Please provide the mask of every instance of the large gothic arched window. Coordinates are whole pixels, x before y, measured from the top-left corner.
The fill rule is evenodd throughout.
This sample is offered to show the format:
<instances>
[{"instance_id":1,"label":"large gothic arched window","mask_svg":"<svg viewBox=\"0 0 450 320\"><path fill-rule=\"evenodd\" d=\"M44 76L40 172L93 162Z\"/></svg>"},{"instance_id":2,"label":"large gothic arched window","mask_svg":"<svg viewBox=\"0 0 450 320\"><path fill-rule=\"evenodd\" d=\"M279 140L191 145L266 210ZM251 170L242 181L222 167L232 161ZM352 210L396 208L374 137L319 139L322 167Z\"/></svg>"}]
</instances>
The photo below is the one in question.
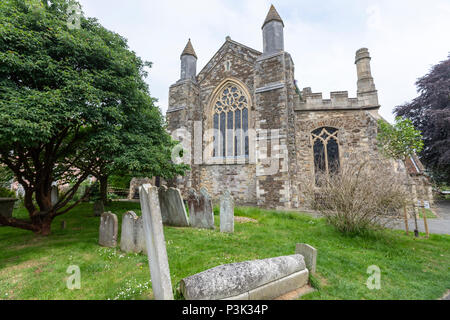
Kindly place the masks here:
<instances>
[{"instance_id":1,"label":"large gothic arched window","mask_svg":"<svg viewBox=\"0 0 450 320\"><path fill-rule=\"evenodd\" d=\"M249 123L249 98L243 89L238 85L232 82L229 82L218 91L213 102L213 116L214 142L213 157L217 158L247 156L249 155L249 137L248 133Z\"/></svg>"},{"instance_id":2,"label":"large gothic arched window","mask_svg":"<svg viewBox=\"0 0 450 320\"><path fill-rule=\"evenodd\" d=\"M335 128L327 127L323 127L313 131L312 134L313 149L314 155L314 164L316 176L316 182L317 184L318 175L321 173L327 173L325 174L335 173L339 170L340 164L339 155L338 134L338 130Z\"/></svg>"}]
</instances>

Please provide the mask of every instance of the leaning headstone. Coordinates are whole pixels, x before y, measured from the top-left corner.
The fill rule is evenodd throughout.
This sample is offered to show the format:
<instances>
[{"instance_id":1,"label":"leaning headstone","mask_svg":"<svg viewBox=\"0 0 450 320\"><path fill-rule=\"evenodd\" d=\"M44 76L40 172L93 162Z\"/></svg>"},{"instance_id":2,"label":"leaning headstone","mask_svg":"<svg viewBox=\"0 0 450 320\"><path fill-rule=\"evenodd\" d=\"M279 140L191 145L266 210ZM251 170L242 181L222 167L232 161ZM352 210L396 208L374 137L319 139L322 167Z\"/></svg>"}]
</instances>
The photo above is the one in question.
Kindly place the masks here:
<instances>
[{"instance_id":1,"label":"leaning headstone","mask_svg":"<svg viewBox=\"0 0 450 320\"><path fill-rule=\"evenodd\" d=\"M233 233L234 231L234 199L231 194L227 189L223 194L220 200L220 232L227 233Z\"/></svg>"},{"instance_id":2,"label":"leaning headstone","mask_svg":"<svg viewBox=\"0 0 450 320\"><path fill-rule=\"evenodd\" d=\"M296 254L300 254L304 256L306 266L310 272L310 273L314 274L316 271L317 250L317 249L307 244L299 243L300 244L296 244Z\"/></svg>"},{"instance_id":3,"label":"leaning headstone","mask_svg":"<svg viewBox=\"0 0 450 320\"><path fill-rule=\"evenodd\" d=\"M140 199L147 250L153 291L156 300L173 300L173 296L171 280L165 241L160 207L157 188L147 184L140 187L139 191Z\"/></svg>"},{"instance_id":4,"label":"leaning headstone","mask_svg":"<svg viewBox=\"0 0 450 320\"><path fill-rule=\"evenodd\" d=\"M118 220L116 215L110 212L101 214L101 219L99 233L99 245L106 247L111 247L113 248L117 246L118 224Z\"/></svg>"},{"instance_id":5,"label":"leaning headstone","mask_svg":"<svg viewBox=\"0 0 450 320\"><path fill-rule=\"evenodd\" d=\"M161 186L158 191L159 199L163 224L166 225L178 227L188 227L189 225L186 209L184 205L180 190L175 188L168 188L165 186Z\"/></svg>"},{"instance_id":6,"label":"leaning headstone","mask_svg":"<svg viewBox=\"0 0 450 320\"><path fill-rule=\"evenodd\" d=\"M188 197L189 214L190 220L190 225L195 228L214 229L214 215L212 207L212 201L206 189L202 188L198 194L194 189L190 189Z\"/></svg>"},{"instance_id":7,"label":"leaning headstone","mask_svg":"<svg viewBox=\"0 0 450 320\"><path fill-rule=\"evenodd\" d=\"M128 253L131 252L135 252L136 246L135 242L136 236L136 228L135 226L137 218L136 214L131 211L124 214L122 219L121 238L120 242L120 246L121 250Z\"/></svg>"},{"instance_id":8,"label":"leaning headstone","mask_svg":"<svg viewBox=\"0 0 450 320\"><path fill-rule=\"evenodd\" d=\"M96 201L93 206L93 208L94 216L99 217L104 213L104 205L102 201Z\"/></svg>"}]
</instances>

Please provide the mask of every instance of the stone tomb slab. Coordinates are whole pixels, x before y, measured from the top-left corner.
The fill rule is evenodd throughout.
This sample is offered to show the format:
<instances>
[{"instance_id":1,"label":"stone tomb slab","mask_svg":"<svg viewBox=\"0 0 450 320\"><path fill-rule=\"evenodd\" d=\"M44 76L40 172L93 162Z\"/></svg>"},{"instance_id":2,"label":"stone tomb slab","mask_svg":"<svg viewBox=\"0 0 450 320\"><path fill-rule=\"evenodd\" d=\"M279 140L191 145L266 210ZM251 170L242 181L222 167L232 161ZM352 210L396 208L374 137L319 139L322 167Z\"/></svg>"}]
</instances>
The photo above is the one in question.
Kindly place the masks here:
<instances>
[{"instance_id":1,"label":"stone tomb slab","mask_svg":"<svg viewBox=\"0 0 450 320\"><path fill-rule=\"evenodd\" d=\"M181 292L186 300L217 300L221 299L242 300L248 300L273 299L293 290L295 290L307 284L309 273L307 269L302 255L287 256L222 265L202 272L183 279L180 284Z\"/></svg>"}]
</instances>

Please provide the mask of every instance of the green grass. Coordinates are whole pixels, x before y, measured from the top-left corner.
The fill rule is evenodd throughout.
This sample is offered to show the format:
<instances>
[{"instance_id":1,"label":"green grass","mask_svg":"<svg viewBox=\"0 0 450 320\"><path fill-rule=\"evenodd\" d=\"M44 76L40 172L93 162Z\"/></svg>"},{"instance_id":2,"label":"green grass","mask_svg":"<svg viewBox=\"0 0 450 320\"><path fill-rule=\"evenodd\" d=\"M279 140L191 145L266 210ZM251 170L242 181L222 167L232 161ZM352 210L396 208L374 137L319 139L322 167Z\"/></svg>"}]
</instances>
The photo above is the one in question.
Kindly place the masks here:
<instances>
[{"instance_id":1,"label":"green grass","mask_svg":"<svg viewBox=\"0 0 450 320\"><path fill-rule=\"evenodd\" d=\"M429 209L425 209L426 214L426 218L429 219L433 219L438 217L433 213L433 211ZM422 208L419 212L419 217L422 218L423 218L423 215Z\"/></svg>"},{"instance_id":2,"label":"green grass","mask_svg":"<svg viewBox=\"0 0 450 320\"><path fill-rule=\"evenodd\" d=\"M223 234L218 231L164 227L172 281L174 288L182 278L222 264L294 254L296 242L308 243L318 249L317 272L311 279L319 290L302 298L307 299L438 299L450 288L450 236L431 235L429 239L408 237L401 231L388 230L363 236L343 236L323 220L304 215L248 208L236 208L236 215L256 219L259 223L235 223L235 234ZM92 205L84 203L65 216L59 217L54 221L52 235L48 237L38 237L27 231L4 227L0 228L0 299L152 299L152 293L147 259L146 255L124 254L118 249L100 248L98 243L99 218L92 217ZM70 265L78 265L81 270L81 290L66 289L67 269ZM370 290L366 287L367 267L377 265L381 270L381 290ZM139 213L139 203L116 202L105 209L117 214L120 222L123 213L129 210ZM14 216L25 216L23 209L16 209ZM62 220L67 221L67 229L61 230L60 225ZM216 226L220 222L216 207Z\"/></svg>"}]
</instances>

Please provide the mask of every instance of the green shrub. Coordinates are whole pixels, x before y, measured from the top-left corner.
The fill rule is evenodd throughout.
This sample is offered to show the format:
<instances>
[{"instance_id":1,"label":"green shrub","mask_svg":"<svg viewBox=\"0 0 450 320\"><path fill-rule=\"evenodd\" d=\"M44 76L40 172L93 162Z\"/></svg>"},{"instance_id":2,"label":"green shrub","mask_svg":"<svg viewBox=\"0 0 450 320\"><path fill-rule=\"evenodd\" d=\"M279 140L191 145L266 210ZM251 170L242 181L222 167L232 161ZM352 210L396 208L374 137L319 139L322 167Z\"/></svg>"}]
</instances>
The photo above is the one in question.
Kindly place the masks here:
<instances>
[{"instance_id":1,"label":"green shrub","mask_svg":"<svg viewBox=\"0 0 450 320\"><path fill-rule=\"evenodd\" d=\"M3 187L0 187L0 198L16 198L15 192Z\"/></svg>"},{"instance_id":2,"label":"green shrub","mask_svg":"<svg viewBox=\"0 0 450 320\"><path fill-rule=\"evenodd\" d=\"M395 174L387 161L366 161L358 165L354 165L350 162L343 164L337 172L329 174L323 173L316 174L317 184L320 188L311 185L306 193L312 208L320 212L329 223L345 234L357 234L366 235L370 231L383 228L393 219L400 216L403 206L410 204L411 200L403 180L400 176Z\"/></svg>"}]
</instances>

